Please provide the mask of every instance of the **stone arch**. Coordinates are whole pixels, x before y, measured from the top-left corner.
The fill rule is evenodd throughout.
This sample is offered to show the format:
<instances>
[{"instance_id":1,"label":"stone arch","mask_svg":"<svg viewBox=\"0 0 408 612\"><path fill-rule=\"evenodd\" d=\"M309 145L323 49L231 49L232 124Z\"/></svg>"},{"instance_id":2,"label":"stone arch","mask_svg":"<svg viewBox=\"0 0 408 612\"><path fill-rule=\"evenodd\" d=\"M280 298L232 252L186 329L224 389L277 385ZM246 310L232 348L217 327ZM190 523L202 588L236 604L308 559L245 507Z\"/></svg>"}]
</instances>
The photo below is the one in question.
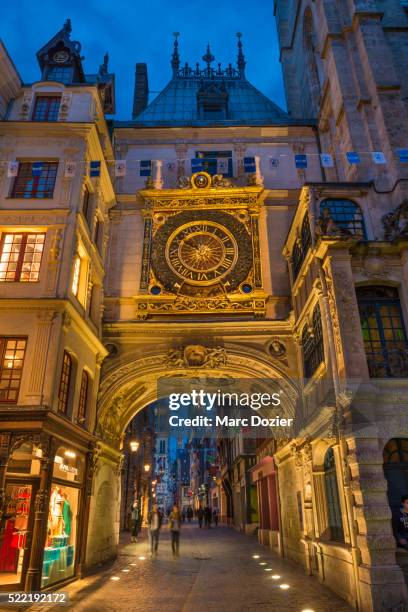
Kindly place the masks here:
<instances>
[{"instance_id":1,"label":"stone arch","mask_svg":"<svg viewBox=\"0 0 408 612\"><path fill-rule=\"evenodd\" d=\"M278 363L271 363L266 355L252 351L236 345L232 348L216 347L210 348L199 345L188 345L183 347L142 357L129 354L125 362L115 361L104 376L100 388L98 407L98 426L97 433L107 442L116 447L120 446L120 438L128 423L137 413L148 405L157 400L157 382L162 377L187 378L208 376L233 379L240 378L273 380L272 386L282 391L282 406L286 416L294 416L298 391L296 386L289 378L282 365Z\"/></svg>"}]
</instances>

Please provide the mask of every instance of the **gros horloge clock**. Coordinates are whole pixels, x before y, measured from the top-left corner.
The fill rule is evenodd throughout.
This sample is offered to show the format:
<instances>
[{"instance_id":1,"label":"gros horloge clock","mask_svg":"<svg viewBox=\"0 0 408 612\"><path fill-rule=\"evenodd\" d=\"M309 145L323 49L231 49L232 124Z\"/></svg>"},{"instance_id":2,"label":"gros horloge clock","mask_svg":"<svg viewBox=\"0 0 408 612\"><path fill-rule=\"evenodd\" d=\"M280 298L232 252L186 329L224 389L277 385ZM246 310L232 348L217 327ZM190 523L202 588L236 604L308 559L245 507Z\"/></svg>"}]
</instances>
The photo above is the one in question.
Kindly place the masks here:
<instances>
[{"instance_id":1,"label":"gros horloge clock","mask_svg":"<svg viewBox=\"0 0 408 612\"><path fill-rule=\"evenodd\" d=\"M151 247L151 261L152 269L157 280L167 291L191 295L210 295L237 290L247 277L252 267L252 241L245 225L231 214L221 211L194 210L181 212L171 216L157 229L153 237Z\"/></svg>"}]
</instances>

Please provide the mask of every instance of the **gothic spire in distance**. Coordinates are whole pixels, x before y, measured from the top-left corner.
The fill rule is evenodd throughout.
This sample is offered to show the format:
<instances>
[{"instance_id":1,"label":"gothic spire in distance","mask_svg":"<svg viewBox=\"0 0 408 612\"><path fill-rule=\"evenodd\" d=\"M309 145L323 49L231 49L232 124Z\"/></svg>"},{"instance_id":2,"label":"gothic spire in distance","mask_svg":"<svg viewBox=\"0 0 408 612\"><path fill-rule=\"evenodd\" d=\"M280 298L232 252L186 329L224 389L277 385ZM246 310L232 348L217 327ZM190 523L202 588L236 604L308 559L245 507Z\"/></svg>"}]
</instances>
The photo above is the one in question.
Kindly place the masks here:
<instances>
[{"instance_id":1,"label":"gothic spire in distance","mask_svg":"<svg viewBox=\"0 0 408 612\"><path fill-rule=\"evenodd\" d=\"M178 48L178 38L180 34L179 32L173 32L174 39L174 45L173 52L171 60L171 64L173 73L173 76L176 76L180 67L180 58Z\"/></svg>"},{"instance_id":2,"label":"gothic spire in distance","mask_svg":"<svg viewBox=\"0 0 408 612\"><path fill-rule=\"evenodd\" d=\"M236 35L238 39L238 49L237 66L239 74L239 75L242 79L245 75L245 70L246 64L245 57L243 51L243 45L241 40L242 34L243 33L239 32Z\"/></svg>"}]
</instances>

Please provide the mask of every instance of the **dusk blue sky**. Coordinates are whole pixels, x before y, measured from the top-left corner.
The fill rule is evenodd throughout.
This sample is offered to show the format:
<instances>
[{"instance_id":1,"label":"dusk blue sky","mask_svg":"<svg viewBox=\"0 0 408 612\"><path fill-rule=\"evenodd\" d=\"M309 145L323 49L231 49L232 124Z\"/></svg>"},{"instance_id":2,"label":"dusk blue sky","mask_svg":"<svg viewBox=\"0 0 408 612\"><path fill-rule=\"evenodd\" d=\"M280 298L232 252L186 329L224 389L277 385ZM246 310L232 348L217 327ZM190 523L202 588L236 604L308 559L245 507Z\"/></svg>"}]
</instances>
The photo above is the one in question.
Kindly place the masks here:
<instances>
[{"instance_id":1,"label":"dusk blue sky","mask_svg":"<svg viewBox=\"0 0 408 612\"><path fill-rule=\"evenodd\" d=\"M116 119L130 119L134 80L134 66L136 62L148 62L150 101L165 85L171 76L170 61L173 41L172 32L180 31L180 61L194 64L202 59L208 41L216 62L236 62L236 32L242 31L247 64L246 77L259 89L284 109L285 102L272 0L174 0L79 0L72 0L68 3L57 0L13 0L2 14L0 25L0 35L24 82L39 80L39 70L35 54L62 26L68 16L72 21L71 39L81 41L85 72L94 73L102 61L104 53L108 50L110 58L109 69L116 74Z\"/></svg>"}]
</instances>

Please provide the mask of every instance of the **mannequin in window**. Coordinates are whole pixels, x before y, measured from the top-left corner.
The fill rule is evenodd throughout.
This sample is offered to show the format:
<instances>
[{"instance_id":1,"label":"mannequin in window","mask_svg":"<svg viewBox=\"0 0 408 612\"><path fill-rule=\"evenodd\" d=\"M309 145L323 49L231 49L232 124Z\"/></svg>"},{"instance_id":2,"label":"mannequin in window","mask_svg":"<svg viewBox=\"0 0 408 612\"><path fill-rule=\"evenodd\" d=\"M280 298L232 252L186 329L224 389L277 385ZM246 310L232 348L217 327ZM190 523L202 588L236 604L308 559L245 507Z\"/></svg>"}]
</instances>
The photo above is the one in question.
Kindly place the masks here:
<instances>
[{"instance_id":1,"label":"mannequin in window","mask_svg":"<svg viewBox=\"0 0 408 612\"><path fill-rule=\"evenodd\" d=\"M51 496L50 503L49 517L51 530L51 535L61 535L62 531L62 512L63 498L61 494L61 489L57 486L53 491Z\"/></svg>"}]
</instances>

